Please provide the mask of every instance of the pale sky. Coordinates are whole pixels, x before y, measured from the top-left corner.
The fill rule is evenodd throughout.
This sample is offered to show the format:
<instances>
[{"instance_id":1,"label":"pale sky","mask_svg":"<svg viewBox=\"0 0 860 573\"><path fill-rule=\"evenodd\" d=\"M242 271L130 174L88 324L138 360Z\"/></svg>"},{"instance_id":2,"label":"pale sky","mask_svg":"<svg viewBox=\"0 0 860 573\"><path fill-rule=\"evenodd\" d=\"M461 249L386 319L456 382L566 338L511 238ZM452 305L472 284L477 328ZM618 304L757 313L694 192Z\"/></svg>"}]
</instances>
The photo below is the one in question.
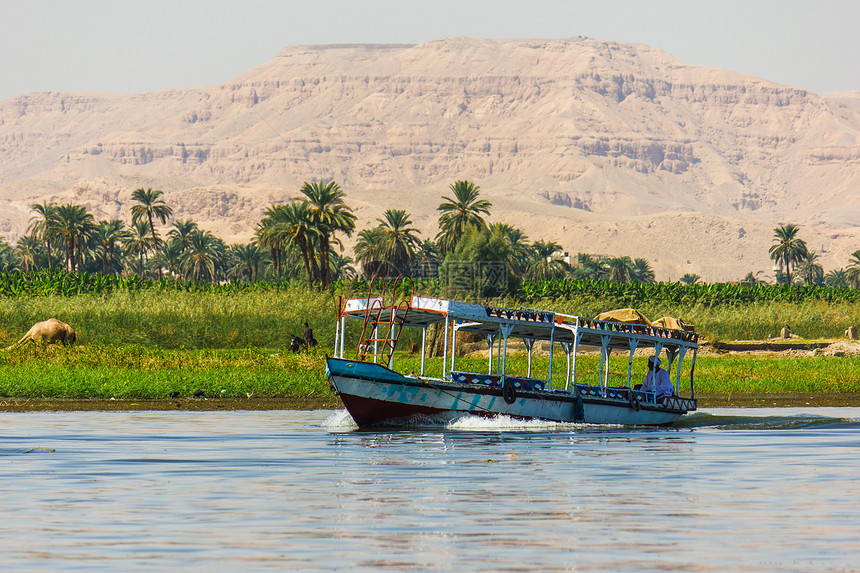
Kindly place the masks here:
<instances>
[{"instance_id":1,"label":"pale sky","mask_svg":"<svg viewBox=\"0 0 860 573\"><path fill-rule=\"evenodd\" d=\"M0 0L0 100L35 91L86 90L133 93L221 83L271 59L288 45L347 43L420 43L443 37L466 36L481 38L560 38L582 36L626 43L643 43L667 52L688 63L727 69L818 93L860 90L860 1L856 0L387 0L77 0Z\"/></svg>"}]
</instances>

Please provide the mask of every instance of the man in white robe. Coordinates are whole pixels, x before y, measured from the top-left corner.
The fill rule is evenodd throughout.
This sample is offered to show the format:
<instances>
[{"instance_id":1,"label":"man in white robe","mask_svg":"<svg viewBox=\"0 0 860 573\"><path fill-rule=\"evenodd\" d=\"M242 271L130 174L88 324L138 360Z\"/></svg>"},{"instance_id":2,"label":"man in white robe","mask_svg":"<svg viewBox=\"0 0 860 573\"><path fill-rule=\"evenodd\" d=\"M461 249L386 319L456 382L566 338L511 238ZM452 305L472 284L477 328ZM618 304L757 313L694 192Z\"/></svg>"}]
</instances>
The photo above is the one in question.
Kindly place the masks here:
<instances>
[{"instance_id":1,"label":"man in white robe","mask_svg":"<svg viewBox=\"0 0 860 573\"><path fill-rule=\"evenodd\" d=\"M670 396L674 395L674 389L668 372L660 368L662 362L657 356L650 356L648 360L649 364L649 370L642 385L641 390L648 392L655 392L658 399L665 396Z\"/></svg>"}]
</instances>

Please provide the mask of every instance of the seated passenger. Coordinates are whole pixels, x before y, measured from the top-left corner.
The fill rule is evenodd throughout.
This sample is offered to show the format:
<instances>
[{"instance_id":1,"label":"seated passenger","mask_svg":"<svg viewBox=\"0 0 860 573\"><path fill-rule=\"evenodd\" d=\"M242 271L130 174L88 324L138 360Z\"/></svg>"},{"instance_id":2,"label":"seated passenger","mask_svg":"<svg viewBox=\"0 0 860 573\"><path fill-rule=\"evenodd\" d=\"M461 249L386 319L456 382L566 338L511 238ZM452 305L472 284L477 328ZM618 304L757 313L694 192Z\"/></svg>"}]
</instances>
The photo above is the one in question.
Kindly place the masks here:
<instances>
[{"instance_id":1,"label":"seated passenger","mask_svg":"<svg viewBox=\"0 0 860 573\"><path fill-rule=\"evenodd\" d=\"M650 356L648 361L649 363L649 370L641 386L641 390L647 392L655 392L658 399L666 396L670 396L674 395L674 387L671 382L670 377L668 372L660 368L662 362L657 356Z\"/></svg>"}]
</instances>

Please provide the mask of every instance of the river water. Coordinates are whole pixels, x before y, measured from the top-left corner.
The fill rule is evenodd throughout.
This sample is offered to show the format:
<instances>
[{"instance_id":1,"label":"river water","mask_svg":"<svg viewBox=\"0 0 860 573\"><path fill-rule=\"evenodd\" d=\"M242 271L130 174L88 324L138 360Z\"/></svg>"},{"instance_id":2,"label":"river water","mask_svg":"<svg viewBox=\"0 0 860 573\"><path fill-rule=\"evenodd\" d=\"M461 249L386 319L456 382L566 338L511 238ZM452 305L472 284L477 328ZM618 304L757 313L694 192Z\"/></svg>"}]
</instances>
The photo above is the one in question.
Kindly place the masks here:
<instances>
[{"instance_id":1,"label":"river water","mask_svg":"<svg viewBox=\"0 0 860 573\"><path fill-rule=\"evenodd\" d=\"M0 569L18 571L142 571L375 570L410 571L860 571L860 408L791 409L711 409L690 415L672 429L626 429L463 418L447 425L374 432L356 431L345 411L312 411L0 413Z\"/></svg>"}]
</instances>

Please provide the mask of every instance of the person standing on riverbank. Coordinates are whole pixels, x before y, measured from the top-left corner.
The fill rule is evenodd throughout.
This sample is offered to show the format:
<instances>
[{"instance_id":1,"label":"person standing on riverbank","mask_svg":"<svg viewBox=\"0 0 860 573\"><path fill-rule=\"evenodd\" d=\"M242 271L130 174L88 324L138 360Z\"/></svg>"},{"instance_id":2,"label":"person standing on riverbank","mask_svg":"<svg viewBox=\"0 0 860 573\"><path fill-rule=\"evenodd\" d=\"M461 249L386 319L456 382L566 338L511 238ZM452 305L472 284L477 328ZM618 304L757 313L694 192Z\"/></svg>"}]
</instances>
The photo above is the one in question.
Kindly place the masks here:
<instances>
[{"instance_id":1,"label":"person standing on riverbank","mask_svg":"<svg viewBox=\"0 0 860 573\"><path fill-rule=\"evenodd\" d=\"M313 332L311 328L307 322L304 322L304 340L307 348L312 348L316 346L318 342L314 337Z\"/></svg>"}]
</instances>

